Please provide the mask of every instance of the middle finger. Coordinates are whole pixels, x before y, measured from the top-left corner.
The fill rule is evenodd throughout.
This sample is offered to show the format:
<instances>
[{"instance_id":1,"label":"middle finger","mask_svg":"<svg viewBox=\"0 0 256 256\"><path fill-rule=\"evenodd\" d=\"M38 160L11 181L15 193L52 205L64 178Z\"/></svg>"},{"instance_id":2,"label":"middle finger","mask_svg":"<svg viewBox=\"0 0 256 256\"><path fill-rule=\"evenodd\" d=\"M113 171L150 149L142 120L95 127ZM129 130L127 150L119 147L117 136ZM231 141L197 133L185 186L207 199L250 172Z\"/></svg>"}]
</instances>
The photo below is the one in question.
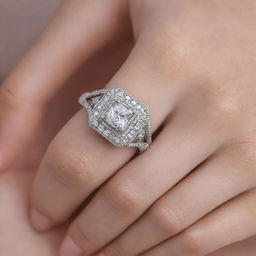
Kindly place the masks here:
<instances>
[{"instance_id":1,"label":"middle finger","mask_svg":"<svg viewBox=\"0 0 256 256\"><path fill-rule=\"evenodd\" d=\"M254 181L255 175L251 172L247 171L245 176L245 171L235 158L241 160L241 155L237 154L238 149L232 146L232 148L222 150L216 153L202 165L197 168L190 174L172 189L163 195L134 225L106 247L103 251L106 256L115 255L117 251L121 255L139 255L160 243L181 232L194 223L213 210L239 194L254 187ZM246 156L244 158L249 159Z\"/></svg>"}]
</instances>

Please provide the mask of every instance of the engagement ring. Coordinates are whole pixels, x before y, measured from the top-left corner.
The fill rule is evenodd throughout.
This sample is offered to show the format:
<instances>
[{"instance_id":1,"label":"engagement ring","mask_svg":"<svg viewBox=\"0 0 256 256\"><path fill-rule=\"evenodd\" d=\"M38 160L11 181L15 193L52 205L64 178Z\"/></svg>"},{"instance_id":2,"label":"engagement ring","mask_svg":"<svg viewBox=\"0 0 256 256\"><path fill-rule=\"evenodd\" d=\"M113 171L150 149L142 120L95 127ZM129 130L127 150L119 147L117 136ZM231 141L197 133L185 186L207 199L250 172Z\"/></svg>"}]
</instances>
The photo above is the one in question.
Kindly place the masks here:
<instances>
[{"instance_id":1,"label":"engagement ring","mask_svg":"<svg viewBox=\"0 0 256 256\"><path fill-rule=\"evenodd\" d=\"M121 88L116 88L114 89L104 89L86 93L82 95L79 99L80 104L88 111L88 120L89 126L100 134L113 144L120 147L137 147L141 153L146 150L152 142L150 124L150 117L148 108L139 102Z\"/></svg>"}]
</instances>

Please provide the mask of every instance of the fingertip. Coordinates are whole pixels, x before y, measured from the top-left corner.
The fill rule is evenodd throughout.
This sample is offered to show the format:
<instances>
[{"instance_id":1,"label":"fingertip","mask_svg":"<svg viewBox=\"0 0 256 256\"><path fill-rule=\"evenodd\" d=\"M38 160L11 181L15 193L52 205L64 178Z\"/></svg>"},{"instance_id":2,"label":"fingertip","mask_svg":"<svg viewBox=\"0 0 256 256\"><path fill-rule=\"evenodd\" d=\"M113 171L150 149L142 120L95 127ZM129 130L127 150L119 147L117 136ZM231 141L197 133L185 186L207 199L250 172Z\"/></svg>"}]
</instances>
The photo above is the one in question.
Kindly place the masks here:
<instances>
[{"instance_id":1,"label":"fingertip","mask_svg":"<svg viewBox=\"0 0 256 256\"><path fill-rule=\"evenodd\" d=\"M77 244L69 237L66 237L63 242L60 249L60 256L83 256L83 252L81 248L79 248Z\"/></svg>"},{"instance_id":2,"label":"fingertip","mask_svg":"<svg viewBox=\"0 0 256 256\"><path fill-rule=\"evenodd\" d=\"M39 232L45 232L51 229L52 228L52 224L50 219L42 214L37 210L33 208L32 207L30 215L31 223L31 224L36 231Z\"/></svg>"}]
</instances>

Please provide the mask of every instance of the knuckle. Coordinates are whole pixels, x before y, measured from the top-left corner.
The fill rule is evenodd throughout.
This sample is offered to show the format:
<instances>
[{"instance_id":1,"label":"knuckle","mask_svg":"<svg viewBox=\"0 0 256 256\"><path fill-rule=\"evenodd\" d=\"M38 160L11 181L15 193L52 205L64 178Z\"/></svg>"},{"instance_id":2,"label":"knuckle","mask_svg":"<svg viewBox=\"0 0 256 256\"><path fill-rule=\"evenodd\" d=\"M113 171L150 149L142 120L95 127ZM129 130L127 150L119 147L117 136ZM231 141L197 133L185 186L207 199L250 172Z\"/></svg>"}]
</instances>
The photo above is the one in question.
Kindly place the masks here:
<instances>
[{"instance_id":1,"label":"knuckle","mask_svg":"<svg viewBox=\"0 0 256 256\"><path fill-rule=\"evenodd\" d=\"M237 117L241 109L241 106L239 101L235 95L231 95L228 93L224 93L222 94L216 92L212 93L211 98L209 101L209 109L211 110L211 114L218 117L219 118L223 121L227 120L228 121Z\"/></svg>"},{"instance_id":2,"label":"knuckle","mask_svg":"<svg viewBox=\"0 0 256 256\"><path fill-rule=\"evenodd\" d=\"M174 235L178 233L182 230L182 217L174 210L173 210L166 206L161 204L162 203L156 203L150 210L148 214L149 214L149 218L151 219L152 223L156 223L155 224L165 235L170 236Z\"/></svg>"},{"instance_id":3,"label":"knuckle","mask_svg":"<svg viewBox=\"0 0 256 256\"><path fill-rule=\"evenodd\" d=\"M16 97L17 98L12 90L12 89L7 86L2 86L1 90L0 91L0 102L1 108L3 107L7 107L11 108L16 106L17 105L17 101Z\"/></svg>"},{"instance_id":4,"label":"knuckle","mask_svg":"<svg viewBox=\"0 0 256 256\"><path fill-rule=\"evenodd\" d=\"M50 174L60 182L67 187L71 189L83 189L86 185L90 186L93 182L94 176L93 178L93 173L91 163L87 157L76 149L69 147L61 148L63 147L53 146L47 154L46 163L45 161L44 167Z\"/></svg>"},{"instance_id":5,"label":"knuckle","mask_svg":"<svg viewBox=\"0 0 256 256\"><path fill-rule=\"evenodd\" d=\"M193 256L200 256L204 255L204 253L198 238L195 231L188 230L181 234L182 244L187 254Z\"/></svg>"},{"instance_id":6,"label":"knuckle","mask_svg":"<svg viewBox=\"0 0 256 256\"><path fill-rule=\"evenodd\" d=\"M244 141L240 141L234 144L231 144L229 148L230 152L229 153L230 161L234 163L234 165L238 167L239 173L240 171L244 172L245 171L250 172L255 178L256 172L255 173L256 165L256 145L255 141L251 140L246 140ZM251 178L251 175L247 175L248 178Z\"/></svg>"},{"instance_id":7,"label":"knuckle","mask_svg":"<svg viewBox=\"0 0 256 256\"><path fill-rule=\"evenodd\" d=\"M103 197L115 208L122 213L126 215L132 215L136 214L139 210L141 206L141 200L138 194L133 191L129 186L124 186L126 185L122 184L108 183L103 189L101 193L103 193Z\"/></svg>"},{"instance_id":8,"label":"knuckle","mask_svg":"<svg viewBox=\"0 0 256 256\"><path fill-rule=\"evenodd\" d=\"M248 167L256 167L256 159L255 161L256 153L256 144L254 143L247 142L243 145L240 145L238 151L238 156L239 154L241 159L242 157L242 162Z\"/></svg>"},{"instance_id":9,"label":"knuckle","mask_svg":"<svg viewBox=\"0 0 256 256\"><path fill-rule=\"evenodd\" d=\"M4 104L11 108L21 107L31 108L31 104L40 106L39 101L33 98L35 97L27 97L27 94L22 92L20 89L21 88L25 85L27 84L27 82L24 78L19 76L20 75L9 75L11 76L7 77L0 89L0 104Z\"/></svg>"},{"instance_id":10,"label":"knuckle","mask_svg":"<svg viewBox=\"0 0 256 256\"><path fill-rule=\"evenodd\" d=\"M232 93L224 92L220 92L213 87L215 86L209 86L208 88L204 88L205 92L203 92L203 100L200 104L201 111L203 109L202 113L208 129L215 131L221 131L229 129L230 131L230 123L235 127L239 127L239 117L241 117L241 112L242 110L240 101L236 95Z\"/></svg>"},{"instance_id":11,"label":"knuckle","mask_svg":"<svg viewBox=\"0 0 256 256\"><path fill-rule=\"evenodd\" d=\"M167 28L163 25L163 26L160 32L157 27L153 26L151 27L147 27L140 36L139 41L142 41L143 51L150 51L150 55L147 55L147 62L150 67L155 70L160 70L161 74L167 79L178 76L185 73L189 64L189 59L191 59L191 55L193 54L190 49L191 47L189 42L190 40L187 36L175 30ZM155 34L154 38L152 38L151 34Z\"/></svg>"},{"instance_id":12,"label":"knuckle","mask_svg":"<svg viewBox=\"0 0 256 256\"><path fill-rule=\"evenodd\" d=\"M221 117L224 117L224 119L229 119L235 117L239 111L239 104L234 98L228 97L222 97L224 98L215 99L213 106L214 106L213 108L216 112L220 113Z\"/></svg>"}]
</instances>

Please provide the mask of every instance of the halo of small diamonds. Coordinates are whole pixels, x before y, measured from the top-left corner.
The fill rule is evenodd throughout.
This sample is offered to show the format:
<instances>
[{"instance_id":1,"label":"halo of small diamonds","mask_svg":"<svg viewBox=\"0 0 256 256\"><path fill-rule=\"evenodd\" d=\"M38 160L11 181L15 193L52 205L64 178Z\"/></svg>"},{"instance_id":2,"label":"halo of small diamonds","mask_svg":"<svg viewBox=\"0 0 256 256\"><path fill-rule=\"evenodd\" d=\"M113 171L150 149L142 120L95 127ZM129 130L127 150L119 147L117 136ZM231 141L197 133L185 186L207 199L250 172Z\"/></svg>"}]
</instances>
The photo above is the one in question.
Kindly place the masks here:
<instances>
[{"instance_id":1,"label":"halo of small diamonds","mask_svg":"<svg viewBox=\"0 0 256 256\"><path fill-rule=\"evenodd\" d=\"M85 93L79 98L79 102L88 112L88 122L89 126L100 134L113 144L120 147L137 147L140 152L144 151L148 148L152 141L151 136L150 121L150 117L148 108L139 102L121 88L116 88L112 89L104 89Z\"/></svg>"}]
</instances>

